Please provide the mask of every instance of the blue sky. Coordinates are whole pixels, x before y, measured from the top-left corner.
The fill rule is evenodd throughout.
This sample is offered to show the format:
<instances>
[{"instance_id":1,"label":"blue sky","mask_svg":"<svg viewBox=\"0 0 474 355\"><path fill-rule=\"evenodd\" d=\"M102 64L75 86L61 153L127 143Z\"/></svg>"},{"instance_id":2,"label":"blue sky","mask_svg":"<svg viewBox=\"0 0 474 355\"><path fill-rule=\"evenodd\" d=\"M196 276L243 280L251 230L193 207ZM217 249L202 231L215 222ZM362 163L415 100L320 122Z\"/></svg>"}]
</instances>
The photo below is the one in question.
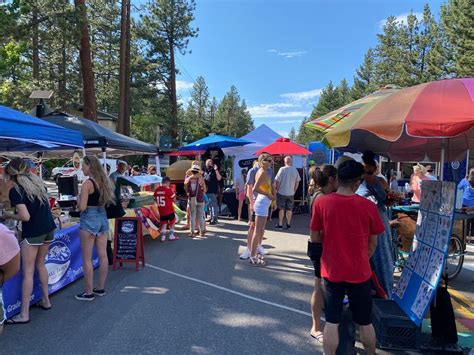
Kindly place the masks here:
<instances>
[{"instance_id":1,"label":"blue sky","mask_svg":"<svg viewBox=\"0 0 474 355\"><path fill-rule=\"evenodd\" d=\"M178 87L181 100L187 100L192 82L199 74L205 78L211 94L220 100L232 84L236 86L242 98L246 99L256 126L264 122L281 134L286 136L293 125L297 130L302 119L309 114L316 103L321 89L331 80L336 83L345 78L351 83L355 71L362 62L366 50L376 44L376 35L381 29L382 21L391 14L402 19L411 11L421 14L426 1L408 0L324 0L197 0L196 19L194 25L199 28L199 37L191 39L189 48L193 53L178 57L177 63L181 73L178 78ZM429 1L432 12L438 17L441 0Z\"/></svg>"}]
</instances>

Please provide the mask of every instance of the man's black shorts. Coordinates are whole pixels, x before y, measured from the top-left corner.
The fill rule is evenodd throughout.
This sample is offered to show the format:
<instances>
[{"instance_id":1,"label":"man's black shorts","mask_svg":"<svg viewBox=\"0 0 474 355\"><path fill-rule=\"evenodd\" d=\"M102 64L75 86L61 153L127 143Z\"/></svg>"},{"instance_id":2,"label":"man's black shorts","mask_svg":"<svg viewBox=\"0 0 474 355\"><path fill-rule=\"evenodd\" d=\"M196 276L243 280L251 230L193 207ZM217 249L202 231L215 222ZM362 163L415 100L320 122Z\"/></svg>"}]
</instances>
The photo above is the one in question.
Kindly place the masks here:
<instances>
[{"instance_id":1,"label":"man's black shorts","mask_svg":"<svg viewBox=\"0 0 474 355\"><path fill-rule=\"evenodd\" d=\"M371 315L372 311L371 281L370 279L365 282L356 284L345 282L336 283L330 281L325 278L322 287L324 299L324 306L326 322L337 324L341 322L343 307L343 302L346 292L348 296L350 308L352 312L354 321L356 324L364 326L372 323Z\"/></svg>"}]
</instances>

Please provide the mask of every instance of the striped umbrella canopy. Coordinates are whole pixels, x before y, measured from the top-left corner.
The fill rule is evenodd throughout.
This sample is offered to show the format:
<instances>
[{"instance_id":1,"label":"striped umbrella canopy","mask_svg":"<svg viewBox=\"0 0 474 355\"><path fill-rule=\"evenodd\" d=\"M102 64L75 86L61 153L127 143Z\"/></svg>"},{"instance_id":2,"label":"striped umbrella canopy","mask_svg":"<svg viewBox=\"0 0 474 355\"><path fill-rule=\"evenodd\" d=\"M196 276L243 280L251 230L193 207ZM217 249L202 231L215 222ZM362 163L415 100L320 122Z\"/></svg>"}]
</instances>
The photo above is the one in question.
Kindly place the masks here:
<instances>
[{"instance_id":1,"label":"striped umbrella canopy","mask_svg":"<svg viewBox=\"0 0 474 355\"><path fill-rule=\"evenodd\" d=\"M400 90L396 90L378 99L374 99L364 104L359 103L357 108L332 129L328 129L323 141L328 145L339 150L358 152L366 150L371 150L377 154L387 156L396 161L415 161L424 160L439 161L443 160L452 161L460 159L468 149L474 148L474 78L460 78L443 80L421 84Z\"/></svg>"},{"instance_id":2,"label":"striped umbrella canopy","mask_svg":"<svg viewBox=\"0 0 474 355\"><path fill-rule=\"evenodd\" d=\"M306 126L317 130L321 132L326 133L332 130L347 120L356 120L368 110L391 94L400 90L397 86L388 85L373 93L333 111L307 123Z\"/></svg>"}]
</instances>

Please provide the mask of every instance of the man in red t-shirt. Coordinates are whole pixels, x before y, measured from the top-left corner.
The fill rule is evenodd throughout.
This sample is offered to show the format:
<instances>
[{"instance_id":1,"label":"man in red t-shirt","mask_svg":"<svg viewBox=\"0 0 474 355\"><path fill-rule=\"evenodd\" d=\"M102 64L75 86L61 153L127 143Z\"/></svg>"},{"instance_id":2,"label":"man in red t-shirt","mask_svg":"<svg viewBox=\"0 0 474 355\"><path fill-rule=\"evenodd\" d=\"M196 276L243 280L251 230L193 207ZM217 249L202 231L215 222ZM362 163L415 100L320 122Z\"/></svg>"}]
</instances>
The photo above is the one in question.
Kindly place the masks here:
<instances>
[{"instance_id":1,"label":"man in red t-shirt","mask_svg":"<svg viewBox=\"0 0 474 355\"><path fill-rule=\"evenodd\" d=\"M323 290L326 320L323 345L325 354L335 354L338 344L338 325L341 320L344 296L347 292L354 321L358 324L362 343L368 354L375 354L376 341L374 329L371 320L372 307L371 288L371 277L372 273L369 260L375 251L377 244L377 236L384 231L384 226L376 206L373 202L355 194L360 184L364 170L363 165L352 160L341 163L338 169L338 192L317 199L313 206L311 225L311 242L316 243L322 243L321 270L321 275L324 280Z\"/></svg>"},{"instance_id":2,"label":"man in red t-shirt","mask_svg":"<svg viewBox=\"0 0 474 355\"><path fill-rule=\"evenodd\" d=\"M164 177L161 186L156 188L154 194L154 198L156 202L160 216L161 230L161 242L164 242L166 239L166 234L167 228L168 226L170 231L169 240L172 241L180 239L174 235L174 227L176 220L174 210L174 206L175 194L170 187L170 180L168 177Z\"/></svg>"}]
</instances>

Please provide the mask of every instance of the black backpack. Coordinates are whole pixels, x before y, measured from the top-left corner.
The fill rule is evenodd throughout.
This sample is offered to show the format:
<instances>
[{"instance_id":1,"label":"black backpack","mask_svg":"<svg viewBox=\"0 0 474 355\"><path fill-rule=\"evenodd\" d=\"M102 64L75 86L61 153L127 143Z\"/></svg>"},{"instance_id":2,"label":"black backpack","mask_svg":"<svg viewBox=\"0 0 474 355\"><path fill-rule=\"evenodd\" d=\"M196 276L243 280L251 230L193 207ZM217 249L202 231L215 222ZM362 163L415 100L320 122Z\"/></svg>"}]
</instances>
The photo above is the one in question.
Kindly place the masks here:
<instances>
[{"instance_id":1,"label":"black backpack","mask_svg":"<svg viewBox=\"0 0 474 355\"><path fill-rule=\"evenodd\" d=\"M445 345L452 345L458 342L457 328L456 326L455 317L450 295L447 288L447 281L445 278L445 286L438 285L435 297L430 305L430 309L432 333L432 337L437 343Z\"/></svg>"}]
</instances>

